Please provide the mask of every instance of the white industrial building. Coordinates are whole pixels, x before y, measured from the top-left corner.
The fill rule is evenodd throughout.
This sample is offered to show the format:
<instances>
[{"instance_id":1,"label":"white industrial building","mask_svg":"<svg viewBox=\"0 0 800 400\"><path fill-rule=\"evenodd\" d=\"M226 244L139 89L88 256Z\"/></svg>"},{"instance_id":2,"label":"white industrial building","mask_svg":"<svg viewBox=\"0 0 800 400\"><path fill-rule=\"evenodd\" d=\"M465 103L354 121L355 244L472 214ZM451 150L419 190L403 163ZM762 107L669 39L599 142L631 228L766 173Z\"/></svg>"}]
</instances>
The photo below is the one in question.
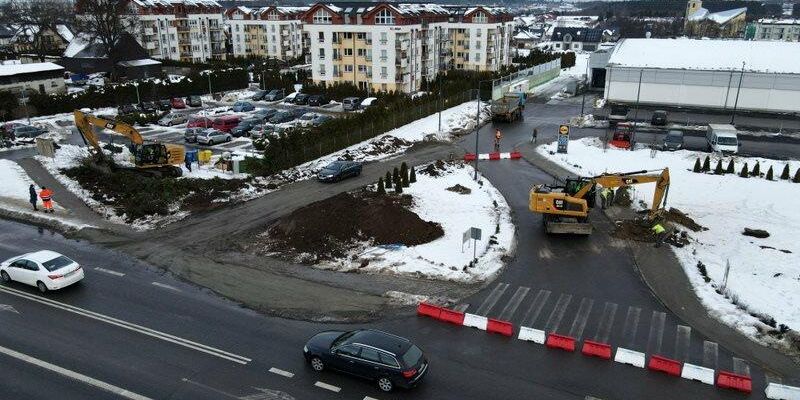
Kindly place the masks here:
<instances>
[{"instance_id":1,"label":"white industrial building","mask_svg":"<svg viewBox=\"0 0 800 400\"><path fill-rule=\"evenodd\" d=\"M731 40L653 39L625 39L617 44L607 63L605 81L605 98L612 103L637 103L664 106L723 110L730 109L775 113L800 113L800 52L798 43Z\"/></svg>"}]
</instances>

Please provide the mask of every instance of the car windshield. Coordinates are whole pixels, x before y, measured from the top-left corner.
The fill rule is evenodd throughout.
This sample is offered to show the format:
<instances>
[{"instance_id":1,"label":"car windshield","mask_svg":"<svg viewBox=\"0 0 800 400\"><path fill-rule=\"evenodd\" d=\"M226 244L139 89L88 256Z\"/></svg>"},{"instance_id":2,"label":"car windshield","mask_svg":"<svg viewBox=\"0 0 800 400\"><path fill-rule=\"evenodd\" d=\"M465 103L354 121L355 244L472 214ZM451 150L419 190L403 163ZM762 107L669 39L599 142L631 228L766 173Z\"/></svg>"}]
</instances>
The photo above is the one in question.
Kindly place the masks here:
<instances>
[{"instance_id":1,"label":"car windshield","mask_svg":"<svg viewBox=\"0 0 800 400\"><path fill-rule=\"evenodd\" d=\"M74 261L62 255L57 257L53 259L42 263L42 264L47 270L51 272L57 270L73 263Z\"/></svg>"},{"instance_id":2,"label":"car windshield","mask_svg":"<svg viewBox=\"0 0 800 400\"><path fill-rule=\"evenodd\" d=\"M358 331L350 331L352 332L347 332L341 335L336 339L332 342L332 347L335 347L341 344L342 344L348 339L354 335Z\"/></svg>"},{"instance_id":3,"label":"car windshield","mask_svg":"<svg viewBox=\"0 0 800 400\"><path fill-rule=\"evenodd\" d=\"M738 144L738 141L736 137L722 136L718 136L717 142L721 145L730 145L734 146Z\"/></svg>"},{"instance_id":4,"label":"car windshield","mask_svg":"<svg viewBox=\"0 0 800 400\"><path fill-rule=\"evenodd\" d=\"M340 170L345 167L346 163L341 161L336 161L326 166L325 169L332 170L336 170L336 171Z\"/></svg>"},{"instance_id":5,"label":"car windshield","mask_svg":"<svg viewBox=\"0 0 800 400\"><path fill-rule=\"evenodd\" d=\"M680 133L668 133L665 139L666 141L671 142L679 142L682 140L682 136L684 136Z\"/></svg>"},{"instance_id":6,"label":"car windshield","mask_svg":"<svg viewBox=\"0 0 800 400\"><path fill-rule=\"evenodd\" d=\"M402 357L404 362L408 366L413 366L417 364L422 357L422 351L416 345L412 345L408 350Z\"/></svg>"}]
</instances>

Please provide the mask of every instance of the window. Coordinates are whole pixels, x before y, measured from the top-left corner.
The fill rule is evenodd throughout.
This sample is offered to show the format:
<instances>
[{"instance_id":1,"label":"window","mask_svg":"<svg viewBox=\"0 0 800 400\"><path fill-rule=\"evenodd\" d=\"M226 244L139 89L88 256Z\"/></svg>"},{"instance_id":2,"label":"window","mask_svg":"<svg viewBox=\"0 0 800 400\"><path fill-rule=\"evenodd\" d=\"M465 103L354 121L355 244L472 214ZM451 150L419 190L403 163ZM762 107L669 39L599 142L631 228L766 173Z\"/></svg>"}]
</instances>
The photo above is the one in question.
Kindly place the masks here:
<instances>
[{"instance_id":1,"label":"window","mask_svg":"<svg viewBox=\"0 0 800 400\"><path fill-rule=\"evenodd\" d=\"M384 83L382 84L381 85L381 89L384 93L385 92L388 90L388 85Z\"/></svg>"},{"instance_id":2,"label":"window","mask_svg":"<svg viewBox=\"0 0 800 400\"><path fill-rule=\"evenodd\" d=\"M381 55L380 57L381 61L386 61L387 59L387 50L383 49L382 51L381 49Z\"/></svg>"},{"instance_id":3,"label":"window","mask_svg":"<svg viewBox=\"0 0 800 400\"><path fill-rule=\"evenodd\" d=\"M475 48L477 49L481 49L481 43L483 42L479 41L477 42L476 43Z\"/></svg>"},{"instance_id":4,"label":"window","mask_svg":"<svg viewBox=\"0 0 800 400\"><path fill-rule=\"evenodd\" d=\"M561 48L561 44L559 43L558 43L554 44L554 45L556 49L560 49Z\"/></svg>"},{"instance_id":5,"label":"window","mask_svg":"<svg viewBox=\"0 0 800 400\"><path fill-rule=\"evenodd\" d=\"M353 33L351 32L344 32L343 35L344 39L348 39L352 40L353 38Z\"/></svg>"},{"instance_id":6,"label":"window","mask_svg":"<svg viewBox=\"0 0 800 400\"><path fill-rule=\"evenodd\" d=\"M353 65L348 64L344 66L345 73L346 72L353 72Z\"/></svg>"},{"instance_id":7,"label":"window","mask_svg":"<svg viewBox=\"0 0 800 400\"><path fill-rule=\"evenodd\" d=\"M356 38L359 40L365 40L366 38L366 33L364 32L360 32L356 34Z\"/></svg>"},{"instance_id":8,"label":"window","mask_svg":"<svg viewBox=\"0 0 800 400\"><path fill-rule=\"evenodd\" d=\"M482 30L480 29L479 28L476 32L476 37L481 37L482 33Z\"/></svg>"},{"instance_id":9,"label":"window","mask_svg":"<svg viewBox=\"0 0 800 400\"><path fill-rule=\"evenodd\" d=\"M319 32L318 35L318 40L320 43L324 42L324 34L323 32Z\"/></svg>"},{"instance_id":10,"label":"window","mask_svg":"<svg viewBox=\"0 0 800 400\"><path fill-rule=\"evenodd\" d=\"M488 17L486 13L482 12L477 12L473 17L472 21L475 23L487 23L488 21Z\"/></svg>"},{"instance_id":11,"label":"window","mask_svg":"<svg viewBox=\"0 0 800 400\"><path fill-rule=\"evenodd\" d=\"M361 73L363 73L367 71L367 69L366 65L358 65L358 71Z\"/></svg>"},{"instance_id":12,"label":"window","mask_svg":"<svg viewBox=\"0 0 800 400\"><path fill-rule=\"evenodd\" d=\"M351 48L345 48L344 51L344 55L347 56L353 56L353 49Z\"/></svg>"},{"instance_id":13,"label":"window","mask_svg":"<svg viewBox=\"0 0 800 400\"><path fill-rule=\"evenodd\" d=\"M321 48L319 50L319 59L324 60L325 58L325 49Z\"/></svg>"},{"instance_id":14,"label":"window","mask_svg":"<svg viewBox=\"0 0 800 400\"><path fill-rule=\"evenodd\" d=\"M43 263L42 264L47 270L51 272L69 265L75 262L74 261L64 256L60 256L58 257Z\"/></svg>"},{"instance_id":15,"label":"window","mask_svg":"<svg viewBox=\"0 0 800 400\"><path fill-rule=\"evenodd\" d=\"M392 13L386 8L384 8L377 13L375 19L375 24L382 25L392 25L395 23L395 19Z\"/></svg>"},{"instance_id":16,"label":"window","mask_svg":"<svg viewBox=\"0 0 800 400\"><path fill-rule=\"evenodd\" d=\"M279 15L277 11L276 10L272 10L268 15L268 19L271 20L277 20L279 19Z\"/></svg>"},{"instance_id":17,"label":"window","mask_svg":"<svg viewBox=\"0 0 800 400\"><path fill-rule=\"evenodd\" d=\"M379 353L380 361L383 364L398 368L399 368L399 365L397 361L393 356L383 353Z\"/></svg>"},{"instance_id":18,"label":"window","mask_svg":"<svg viewBox=\"0 0 800 400\"><path fill-rule=\"evenodd\" d=\"M351 345L346 345L341 347L337 350L339 354L344 355L356 357L358 357L359 351L359 347L358 347Z\"/></svg>"},{"instance_id":19,"label":"window","mask_svg":"<svg viewBox=\"0 0 800 400\"><path fill-rule=\"evenodd\" d=\"M360 48L358 49L357 50L357 55L360 57L365 57L366 55L366 49Z\"/></svg>"},{"instance_id":20,"label":"window","mask_svg":"<svg viewBox=\"0 0 800 400\"><path fill-rule=\"evenodd\" d=\"M275 25L272 25L271 28L271 32L275 32Z\"/></svg>"},{"instance_id":21,"label":"window","mask_svg":"<svg viewBox=\"0 0 800 400\"><path fill-rule=\"evenodd\" d=\"M388 73L387 67L381 67L381 78L385 78L387 77Z\"/></svg>"},{"instance_id":22,"label":"window","mask_svg":"<svg viewBox=\"0 0 800 400\"><path fill-rule=\"evenodd\" d=\"M332 18L330 14L325 10L321 8L320 7L315 13L313 17L313 23L316 24L331 24L332 22Z\"/></svg>"},{"instance_id":23,"label":"window","mask_svg":"<svg viewBox=\"0 0 800 400\"><path fill-rule=\"evenodd\" d=\"M378 351L374 349L365 347L363 348L362 348L360 357L365 360L377 363L380 363L380 356Z\"/></svg>"},{"instance_id":24,"label":"window","mask_svg":"<svg viewBox=\"0 0 800 400\"><path fill-rule=\"evenodd\" d=\"M475 53L474 61L476 62L480 62L481 58L481 53Z\"/></svg>"},{"instance_id":25,"label":"window","mask_svg":"<svg viewBox=\"0 0 800 400\"><path fill-rule=\"evenodd\" d=\"M386 45L388 40L387 37L387 33L385 32L381 32L380 39L380 43L385 45L385 43Z\"/></svg>"}]
</instances>

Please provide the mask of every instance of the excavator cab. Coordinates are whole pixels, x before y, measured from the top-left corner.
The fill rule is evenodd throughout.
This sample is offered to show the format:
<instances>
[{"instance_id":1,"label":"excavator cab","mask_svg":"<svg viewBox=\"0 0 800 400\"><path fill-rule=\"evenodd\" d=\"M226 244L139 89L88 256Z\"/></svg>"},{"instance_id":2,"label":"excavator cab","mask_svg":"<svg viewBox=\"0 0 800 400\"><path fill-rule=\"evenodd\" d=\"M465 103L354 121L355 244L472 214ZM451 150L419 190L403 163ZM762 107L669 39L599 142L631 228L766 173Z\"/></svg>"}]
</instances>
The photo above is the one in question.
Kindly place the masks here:
<instances>
[{"instance_id":1,"label":"excavator cab","mask_svg":"<svg viewBox=\"0 0 800 400\"><path fill-rule=\"evenodd\" d=\"M596 192L596 186L592 183L590 178L582 177L577 178L566 178L565 181L564 191L571 196L575 195L577 193L586 185L592 185L588 192L584 197L586 201L589 208L593 208L595 206Z\"/></svg>"},{"instance_id":2,"label":"excavator cab","mask_svg":"<svg viewBox=\"0 0 800 400\"><path fill-rule=\"evenodd\" d=\"M146 167L152 165L162 165L169 164L169 158L164 145L159 143L152 143L150 144L132 145L131 151L135 158L135 164L141 166Z\"/></svg>"}]
</instances>

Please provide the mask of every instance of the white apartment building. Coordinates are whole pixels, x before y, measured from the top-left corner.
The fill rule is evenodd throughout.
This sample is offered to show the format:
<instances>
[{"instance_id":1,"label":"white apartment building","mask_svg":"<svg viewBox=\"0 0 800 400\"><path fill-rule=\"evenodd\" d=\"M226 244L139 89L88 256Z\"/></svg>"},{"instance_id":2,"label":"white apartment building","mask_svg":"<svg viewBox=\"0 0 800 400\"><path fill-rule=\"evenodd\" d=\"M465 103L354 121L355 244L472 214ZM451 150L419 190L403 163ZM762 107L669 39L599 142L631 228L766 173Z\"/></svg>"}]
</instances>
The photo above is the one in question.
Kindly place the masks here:
<instances>
[{"instance_id":1,"label":"white apartment building","mask_svg":"<svg viewBox=\"0 0 800 400\"><path fill-rule=\"evenodd\" d=\"M513 17L503 9L483 7L457 7L434 4L374 3L316 3L302 17L303 29L308 38L313 80L317 83L333 84L339 82L350 82L358 87L378 91L393 91L414 92L422 89L423 82L433 80L439 72L452 69L495 70L510 62L509 44L513 30Z\"/></svg>"},{"instance_id":2,"label":"white apartment building","mask_svg":"<svg viewBox=\"0 0 800 400\"><path fill-rule=\"evenodd\" d=\"M755 29L753 40L765 40L788 41L792 41L796 42L800 41L800 19L761 19L754 23Z\"/></svg>"},{"instance_id":3,"label":"white apartment building","mask_svg":"<svg viewBox=\"0 0 800 400\"><path fill-rule=\"evenodd\" d=\"M243 6L239 6L227 10L225 14L227 22L230 26L230 32L233 51L233 55L238 57L257 56L289 60L299 57L303 54L303 37L301 16L308 11L309 7L284 7L274 6L252 9Z\"/></svg>"},{"instance_id":4,"label":"white apartment building","mask_svg":"<svg viewBox=\"0 0 800 400\"><path fill-rule=\"evenodd\" d=\"M223 7L214 0L131 0L131 11L137 15L140 22L132 34L152 58L196 62L204 62L214 59L225 59L225 37L223 31Z\"/></svg>"}]
</instances>

